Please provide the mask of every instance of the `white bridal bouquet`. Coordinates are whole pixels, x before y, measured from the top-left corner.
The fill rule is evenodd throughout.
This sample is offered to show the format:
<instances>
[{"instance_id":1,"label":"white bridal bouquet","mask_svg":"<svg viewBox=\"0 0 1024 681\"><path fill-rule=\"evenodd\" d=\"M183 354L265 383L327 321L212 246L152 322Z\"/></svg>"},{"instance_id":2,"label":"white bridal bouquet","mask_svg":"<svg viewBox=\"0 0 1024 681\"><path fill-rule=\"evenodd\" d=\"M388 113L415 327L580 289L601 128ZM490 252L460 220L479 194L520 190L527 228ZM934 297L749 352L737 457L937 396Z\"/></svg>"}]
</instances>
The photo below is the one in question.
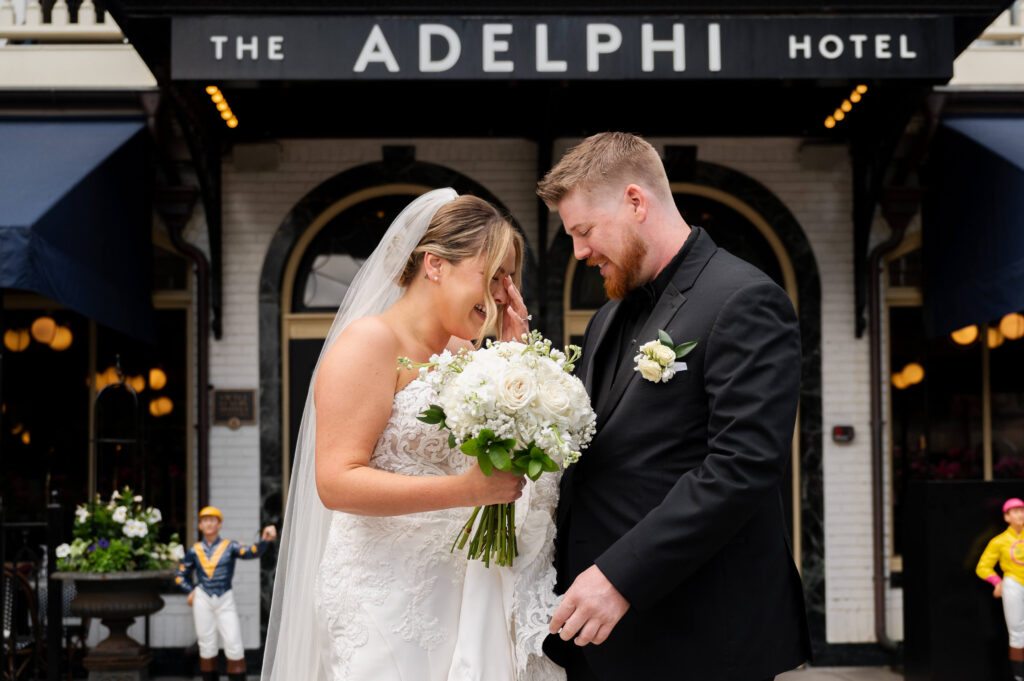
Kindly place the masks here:
<instances>
[{"instance_id":1,"label":"white bridal bouquet","mask_svg":"<svg viewBox=\"0 0 1024 681\"><path fill-rule=\"evenodd\" d=\"M564 352L556 349L536 330L519 341L488 342L485 348L453 354L447 350L424 365L414 365L406 358L398 359L401 366L420 370L420 378L434 388L439 400L422 413L420 420L449 430L449 445L477 459L483 474L490 475L494 469L519 473L536 481L543 472L554 472L577 461L594 434L596 417L582 382L571 374L581 350L571 344ZM468 558L483 560L488 567L493 557L498 565L510 566L518 552L516 547L514 503L476 507L453 544L452 551L464 548L469 541Z\"/></svg>"}]
</instances>

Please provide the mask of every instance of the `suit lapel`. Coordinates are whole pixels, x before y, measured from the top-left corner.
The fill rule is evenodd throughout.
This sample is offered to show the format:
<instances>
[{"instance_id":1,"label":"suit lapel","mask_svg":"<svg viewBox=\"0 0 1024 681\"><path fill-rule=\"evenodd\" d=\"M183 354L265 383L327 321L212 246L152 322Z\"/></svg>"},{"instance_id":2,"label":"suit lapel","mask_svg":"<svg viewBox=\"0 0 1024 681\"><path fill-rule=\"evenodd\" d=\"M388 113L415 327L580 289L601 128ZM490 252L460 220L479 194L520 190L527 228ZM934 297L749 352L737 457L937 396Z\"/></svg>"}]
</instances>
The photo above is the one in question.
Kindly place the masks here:
<instances>
[{"instance_id":1,"label":"suit lapel","mask_svg":"<svg viewBox=\"0 0 1024 681\"><path fill-rule=\"evenodd\" d=\"M690 289L718 247L701 227L693 227L695 240L689 253L686 254L675 275L659 299L636 339L637 347L649 341L657 339L658 329L666 329L687 299L685 292ZM628 386L632 381L640 379L632 357L626 357L615 370L616 373L608 395L598 397L597 422L599 427L606 421L621 399ZM673 339L678 343L689 339ZM606 323L605 330L612 325Z\"/></svg>"},{"instance_id":2,"label":"suit lapel","mask_svg":"<svg viewBox=\"0 0 1024 681\"><path fill-rule=\"evenodd\" d=\"M665 290L636 338L636 348L649 341L657 339L657 330L666 327L686 299L671 282ZM601 399L597 422L604 423L608 416L618 403L629 384L638 378L632 356L622 358L618 366L608 394Z\"/></svg>"},{"instance_id":3,"label":"suit lapel","mask_svg":"<svg viewBox=\"0 0 1024 681\"><path fill-rule=\"evenodd\" d=\"M595 401L593 380L596 358L601 354L600 349L608 334L608 330L613 326L613 322L621 306L621 301L613 301L609 311L601 327L598 331L597 336L592 344L588 356L584 357L585 367L584 385L588 394ZM605 371L609 367L604 367Z\"/></svg>"},{"instance_id":4,"label":"suit lapel","mask_svg":"<svg viewBox=\"0 0 1024 681\"><path fill-rule=\"evenodd\" d=\"M600 350L608 335L608 330L613 326L613 322L621 306L621 301L612 301L608 312L599 329L595 329L596 337L592 342L584 343L584 351L582 373L585 388L596 410L599 396L594 393L593 380L597 359L601 354ZM566 468L560 481L560 494L563 499L571 499L572 479L577 467L573 465ZM556 525L560 529L568 517L569 503L558 505ZM602 371L610 371L613 367L603 366ZM608 359L605 352L605 363L612 361Z\"/></svg>"}]
</instances>

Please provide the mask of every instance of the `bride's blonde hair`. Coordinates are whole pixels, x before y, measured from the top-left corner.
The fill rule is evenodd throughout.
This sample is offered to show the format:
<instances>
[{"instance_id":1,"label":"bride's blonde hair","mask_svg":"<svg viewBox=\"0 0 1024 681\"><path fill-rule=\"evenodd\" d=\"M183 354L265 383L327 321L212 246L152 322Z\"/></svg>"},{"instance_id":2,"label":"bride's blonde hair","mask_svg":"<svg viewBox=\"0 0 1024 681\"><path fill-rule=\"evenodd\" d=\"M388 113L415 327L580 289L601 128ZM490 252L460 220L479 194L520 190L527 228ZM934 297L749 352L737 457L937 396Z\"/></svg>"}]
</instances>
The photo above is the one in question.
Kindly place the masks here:
<instances>
[{"instance_id":1,"label":"bride's blonde hair","mask_svg":"<svg viewBox=\"0 0 1024 681\"><path fill-rule=\"evenodd\" d=\"M401 287L408 287L419 274L425 253L431 253L454 264L484 254L485 307L486 317L478 343L487 335L500 335L500 319L497 306L491 293L489 282L495 276L510 248L514 248L515 258L513 282L520 289L524 244L523 237L497 208L487 201L471 195L461 195L438 209L421 240L410 256L398 282Z\"/></svg>"}]
</instances>

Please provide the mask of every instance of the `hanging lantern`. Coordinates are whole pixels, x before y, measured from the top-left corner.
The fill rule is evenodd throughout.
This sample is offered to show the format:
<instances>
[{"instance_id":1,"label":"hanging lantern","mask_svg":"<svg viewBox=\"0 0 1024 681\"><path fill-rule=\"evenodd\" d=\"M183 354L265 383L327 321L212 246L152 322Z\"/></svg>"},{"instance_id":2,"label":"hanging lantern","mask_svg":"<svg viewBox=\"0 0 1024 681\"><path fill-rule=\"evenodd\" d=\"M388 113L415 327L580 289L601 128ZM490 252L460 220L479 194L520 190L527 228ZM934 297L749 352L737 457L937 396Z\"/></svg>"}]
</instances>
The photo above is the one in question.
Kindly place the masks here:
<instances>
[{"instance_id":1,"label":"hanging lantern","mask_svg":"<svg viewBox=\"0 0 1024 681\"><path fill-rule=\"evenodd\" d=\"M28 329L8 329L4 335L4 345L10 352L20 352L25 350L29 345L31 338Z\"/></svg>"},{"instance_id":2,"label":"hanging lantern","mask_svg":"<svg viewBox=\"0 0 1024 681\"><path fill-rule=\"evenodd\" d=\"M951 337L954 342L960 345L969 345L975 341L978 338L979 332L977 325L972 325L967 327L962 328L951 333Z\"/></svg>"},{"instance_id":3,"label":"hanging lantern","mask_svg":"<svg viewBox=\"0 0 1024 681\"><path fill-rule=\"evenodd\" d=\"M165 387L167 380L165 372L161 369L157 368L152 368L149 373L149 386L154 390L160 390Z\"/></svg>"},{"instance_id":4,"label":"hanging lantern","mask_svg":"<svg viewBox=\"0 0 1024 681\"><path fill-rule=\"evenodd\" d=\"M145 378L141 375L135 375L137 376L126 377L125 382L127 384L137 393L144 391L146 386Z\"/></svg>"},{"instance_id":5,"label":"hanging lantern","mask_svg":"<svg viewBox=\"0 0 1024 681\"><path fill-rule=\"evenodd\" d=\"M38 342L47 345L52 342L56 332L57 325L54 319L48 316L42 316L33 321L31 328L31 336Z\"/></svg>"},{"instance_id":6,"label":"hanging lantern","mask_svg":"<svg viewBox=\"0 0 1024 681\"><path fill-rule=\"evenodd\" d=\"M53 339L49 344L52 349L56 351L64 351L72 344L73 336L71 331L68 327L62 326L57 326Z\"/></svg>"},{"instance_id":7,"label":"hanging lantern","mask_svg":"<svg viewBox=\"0 0 1024 681\"><path fill-rule=\"evenodd\" d=\"M999 330L1005 338L1012 340L1020 339L1024 334L1024 315L1017 313L1011 313L1004 316L999 324Z\"/></svg>"},{"instance_id":8,"label":"hanging lantern","mask_svg":"<svg viewBox=\"0 0 1024 681\"><path fill-rule=\"evenodd\" d=\"M165 396L161 396L150 401L149 406L149 410L152 416L159 418L168 414L173 410L173 403L171 399Z\"/></svg>"},{"instance_id":9,"label":"hanging lantern","mask_svg":"<svg viewBox=\"0 0 1024 681\"><path fill-rule=\"evenodd\" d=\"M988 347L992 349L997 348L1005 342L1005 338L998 327L988 327L988 335L987 339Z\"/></svg>"},{"instance_id":10,"label":"hanging lantern","mask_svg":"<svg viewBox=\"0 0 1024 681\"><path fill-rule=\"evenodd\" d=\"M908 387L906 380L902 372L898 372L893 374L891 378L892 385L898 390L902 390Z\"/></svg>"},{"instance_id":11,"label":"hanging lantern","mask_svg":"<svg viewBox=\"0 0 1024 681\"><path fill-rule=\"evenodd\" d=\"M96 391L98 392L108 385L115 384L121 381L117 369L113 366L109 366L106 370L96 375Z\"/></svg>"},{"instance_id":12,"label":"hanging lantern","mask_svg":"<svg viewBox=\"0 0 1024 681\"><path fill-rule=\"evenodd\" d=\"M21 441L26 445L30 444L31 440L30 431L26 430L21 433Z\"/></svg>"},{"instance_id":13,"label":"hanging lantern","mask_svg":"<svg viewBox=\"0 0 1024 681\"><path fill-rule=\"evenodd\" d=\"M923 380L925 373L923 367L918 363L914 362L906 365L901 373L908 387L921 382Z\"/></svg>"}]
</instances>

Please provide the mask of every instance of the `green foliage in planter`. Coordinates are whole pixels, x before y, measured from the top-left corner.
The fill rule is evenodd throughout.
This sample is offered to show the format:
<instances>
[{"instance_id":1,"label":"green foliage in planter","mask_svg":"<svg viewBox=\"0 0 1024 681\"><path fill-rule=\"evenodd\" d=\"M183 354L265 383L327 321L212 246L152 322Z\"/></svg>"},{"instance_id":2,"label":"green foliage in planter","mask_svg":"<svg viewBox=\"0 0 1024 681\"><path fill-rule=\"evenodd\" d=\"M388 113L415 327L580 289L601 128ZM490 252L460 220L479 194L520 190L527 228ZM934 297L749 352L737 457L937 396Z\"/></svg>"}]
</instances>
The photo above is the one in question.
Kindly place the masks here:
<instances>
[{"instance_id":1,"label":"green foliage in planter","mask_svg":"<svg viewBox=\"0 0 1024 681\"><path fill-rule=\"evenodd\" d=\"M108 501L104 502L98 493L92 504L77 506L72 542L57 546L58 569L85 572L110 572L151 570L173 568L184 558L184 549L175 533L167 543L157 541L159 526L162 516L159 509L145 506L141 495L136 495L128 486L119 491L114 491Z\"/></svg>"}]
</instances>

